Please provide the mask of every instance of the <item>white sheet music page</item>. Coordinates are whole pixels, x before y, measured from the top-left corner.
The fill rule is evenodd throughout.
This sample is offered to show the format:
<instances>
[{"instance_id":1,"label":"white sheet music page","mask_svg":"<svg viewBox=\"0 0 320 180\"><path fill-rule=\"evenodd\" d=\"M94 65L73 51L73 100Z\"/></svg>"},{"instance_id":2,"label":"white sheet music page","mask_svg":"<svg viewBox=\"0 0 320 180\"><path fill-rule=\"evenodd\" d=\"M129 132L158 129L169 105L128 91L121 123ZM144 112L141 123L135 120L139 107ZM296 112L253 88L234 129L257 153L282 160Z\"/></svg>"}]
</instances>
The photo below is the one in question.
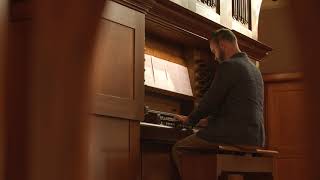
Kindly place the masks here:
<instances>
[{"instance_id":1,"label":"white sheet music page","mask_svg":"<svg viewBox=\"0 0 320 180\"><path fill-rule=\"evenodd\" d=\"M162 89L169 90L170 90L168 83L167 75L166 70L166 62L168 62L159 58L155 57L152 56L152 62L154 74L155 83L155 87Z\"/></svg>"},{"instance_id":2,"label":"white sheet music page","mask_svg":"<svg viewBox=\"0 0 320 180\"><path fill-rule=\"evenodd\" d=\"M171 86L172 91L182 94L193 96L192 90L190 82L189 75L187 67L174 63L168 61L166 64L166 69L169 86L170 88Z\"/></svg>"},{"instance_id":3,"label":"white sheet music page","mask_svg":"<svg viewBox=\"0 0 320 180\"><path fill-rule=\"evenodd\" d=\"M153 58L149 55L145 54L145 61L144 66L145 70L144 75L145 80L144 84L150 86L154 87L155 85L154 75L153 70L152 62L151 58Z\"/></svg>"}]
</instances>

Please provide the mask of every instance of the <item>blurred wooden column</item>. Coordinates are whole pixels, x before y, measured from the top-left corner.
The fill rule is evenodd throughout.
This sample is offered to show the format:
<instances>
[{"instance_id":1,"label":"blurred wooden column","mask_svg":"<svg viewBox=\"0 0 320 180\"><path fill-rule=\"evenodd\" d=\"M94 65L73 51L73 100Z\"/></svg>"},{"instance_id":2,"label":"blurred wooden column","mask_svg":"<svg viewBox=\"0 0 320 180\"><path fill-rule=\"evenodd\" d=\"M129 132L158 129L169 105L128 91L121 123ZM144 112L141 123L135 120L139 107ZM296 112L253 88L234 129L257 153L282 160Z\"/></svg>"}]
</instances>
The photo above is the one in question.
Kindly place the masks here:
<instances>
[{"instance_id":1,"label":"blurred wooden column","mask_svg":"<svg viewBox=\"0 0 320 180\"><path fill-rule=\"evenodd\" d=\"M5 134L4 107L4 103L5 105L4 98L4 63L7 58L7 36L8 16L7 17L8 9L8 1L6 0L0 0L0 180L4 180L4 167L5 161L4 157L5 151Z\"/></svg>"},{"instance_id":2,"label":"blurred wooden column","mask_svg":"<svg viewBox=\"0 0 320 180\"><path fill-rule=\"evenodd\" d=\"M30 60L25 68L27 68L28 83L23 91L28 92L24 98L27 102L23 108L28 110L26 119L29 133L27 148L27 176L23 179L38 180L83 180L88 179L88 143L89 87L89 83L92 59L91 56L93 41L104 2L103 0L89 1L91 0L34 0L32 6L32 31L29 45L31 45ZM10 83L21 83L19 81Z\"/></svg>"},{"instance_id":3,"label":"blurred wooden column","mask_svg":"<svg viewBox=\"0 0 320 180\"><path fill-rule=\"evenodd\" d=\"M319 46L320 38L319 34L320 30L320 26L315 22L318 22L319 16L318 10L320 5L320 1L316 0L307 0L303 1L296 0L292 1L293 5L293 9L292 9L295 20L295 27L293 30L297 31L298 37L291 37L299 39L300 49L300 58L303 63L304 67L306 94L307 95L305 107L306 111L305 118L307 136L306 140L307 146L306 152L307 156L307 162L306 160L307 168L307 176L304 178L307 180L316 180L320 179L319 163L320 161L320 145L319 138L320 120L319 122L320 116L319 112L320 106L320 91L319 74L320 60L319 52L320 48Z\"/></svg>"}]
</instances>

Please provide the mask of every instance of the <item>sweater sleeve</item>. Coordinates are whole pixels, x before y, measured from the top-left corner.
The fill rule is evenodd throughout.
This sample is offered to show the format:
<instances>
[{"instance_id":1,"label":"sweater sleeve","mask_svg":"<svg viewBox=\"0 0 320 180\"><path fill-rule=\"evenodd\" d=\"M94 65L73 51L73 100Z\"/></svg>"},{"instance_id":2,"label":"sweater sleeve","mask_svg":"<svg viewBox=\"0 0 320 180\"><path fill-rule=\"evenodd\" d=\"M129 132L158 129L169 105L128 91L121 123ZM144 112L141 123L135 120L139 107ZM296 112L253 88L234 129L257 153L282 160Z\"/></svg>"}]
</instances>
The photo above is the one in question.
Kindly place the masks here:
<instances>
[{"instance_id":1,"label":"sweater sleeve","mask_svg":"<svg viewBox=\"0 0 320 180\"><path fill-rule=\"evenodd\" d=\"M215 77L211 85L199 103L199 104L188 117L189 117L189 121L186 123L193 126L198 123L200 119L207 117L210 113L211 112L215 112L223 102L225 98L225 97L229 90L233 85L235 81L232 70L232 64L227 62L223 62L223 63L219 65L216 72Z\"/></svg>"}]
</instances>

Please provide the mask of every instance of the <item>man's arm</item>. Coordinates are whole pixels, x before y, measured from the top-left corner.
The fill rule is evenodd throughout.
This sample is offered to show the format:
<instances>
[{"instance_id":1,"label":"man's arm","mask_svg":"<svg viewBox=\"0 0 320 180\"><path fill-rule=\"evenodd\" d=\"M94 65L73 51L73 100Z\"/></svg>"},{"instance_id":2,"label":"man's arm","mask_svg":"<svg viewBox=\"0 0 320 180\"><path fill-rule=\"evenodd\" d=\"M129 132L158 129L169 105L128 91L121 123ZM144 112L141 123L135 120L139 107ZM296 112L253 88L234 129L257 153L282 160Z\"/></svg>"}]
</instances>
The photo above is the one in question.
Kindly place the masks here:
<instances>
[{"instance_id":1,"label":"man's arm","mask_svg":"<svg viewBox=\"0 0 320 180\"><path fill-rule=\"evenodd\" d=\"M199 120L208 116L210 112L214 111L212 110L217 110L222 103L229 89L231 88L235 81L234 77L234 73L232 69L233 68L231 63L225 62L221 64L220 64L215 75L215 77L210 87L201 100L199 104L188 117L188 124L193 125L197 124Z\"/></svg>"}]
</instances>

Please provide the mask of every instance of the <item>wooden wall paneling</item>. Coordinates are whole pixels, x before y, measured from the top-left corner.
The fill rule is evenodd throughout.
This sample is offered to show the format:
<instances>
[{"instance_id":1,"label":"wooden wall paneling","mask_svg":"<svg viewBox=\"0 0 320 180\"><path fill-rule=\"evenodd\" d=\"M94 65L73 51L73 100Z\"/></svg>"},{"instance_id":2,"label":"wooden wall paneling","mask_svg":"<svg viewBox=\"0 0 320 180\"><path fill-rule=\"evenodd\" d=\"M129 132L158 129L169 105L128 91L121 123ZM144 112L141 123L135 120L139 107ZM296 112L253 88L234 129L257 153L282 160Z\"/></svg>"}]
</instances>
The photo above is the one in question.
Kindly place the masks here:
<instances>
[{"instance_id":1,"label":"wooden wall paneling","mask_svg":"<svg viewBox=\"0 0 320 180\"><path fill-rule=\"evenodd\" d=\"M141 180L141 154L140 135L140 121L130 121L129 124L129 134L130 138L129 139L130 143L129 145L130 149L129 154L129 159L130 163L129 164L130 168L129 172L130 178L128 179L133 180Z\"/></svg>"},{"instance_id":2,"label":"wooden wall paneling","mask_svg":"<svg viewBox=\"0 0 320 180\"><path fill-rule=\"evenodd\" d=\"M178 64L185 66L186 66L186 63L184 57L184 49L182 45L174 42L169 41L159 37L147 35L146 37L145 46L145 53L162 59Z\"/></svg>"},{"instance_id":3,"label":"wooden wall paneling","mask_svg":"<svg viewBox=\"0 0 320 180\"><path fill-rule=\"evenodd\" d=\"M306 166L306 160L303 156L302 158L280 158L276 160L277 168L277 173L275 179L276 180L298 180L305 179L306 175L307 175L306 172L307 171Z\"/></svg>"},{"instance_id":4,"label":"wooden wall paneling","mask_svg":"<svg viewBox=\"0 0 320 180\"><path fill-rule=\"evenodd\" d=\"M182 173L181 176L181 180L192 180L196 179L209 180L213 179L211 180L217 179L217 170L216 172L217 166L217 156L213 154L212 155L208 155L204 153L202 154L194 154L190 153L190 154L185 153L188 155L182 155L181 162L181 169ZM212 167L210 168L202 168L204 167ZM191 162L193 163L188 163Z\"/></svg>"},{"instance_id":5,"label":"wooden wall paneling","mask_svg":"<svg viewBox=\"0 0 320 180\"><path fill-rule=\"evenodd\" d=\"M172 145L170 144L153 143L155 142L151 143L142 143L142 180L178 180L178 176L176 168L175 168L171 158L171 151Z\"/></svg>"},{"instance_id":6,"label":"wooden wall paneling","mask_svg":"<svg viewBox=\"0 0 320 180\"><path fill-rule=\"evenodd\" d=\"M30 46L31 59L24 68L29 69L30 80L27 85L23 90L29 92L26 96L28 103L23 109L27 109L29 118L28 124L30 135L28 145L28 172L27 176L20 179L41 180L55 180L59 179L78 180L84 180L88 179L88 156L89 146L88 141L89 127L88 129L89 121L88 122L90 108L89 98L90 84L89 80L92 72L92 53L94 38L103 7L104 1L100 0L94 2L86 0L34 0L32 3L32 30Z\"/></svg>"},{"instance_id":7,"label":"wooden wall paneling","mask_svg":"<svg viewBox=\"0 0 320 180\"><path fill-rule=\"evenodd\" d=\"M90 157L92 157L90 172L91 179L98 180L108 179L121 180L140 180L141 176L140 139L140 122L143 118L144 110L143 106L144 98L144 68L144 14L133 9L126 7L124 2L119 3L108 0L101 18L94 54L94 61L95 65L94 72L94 92L95 94L93 112L91 120L92 122L90 153Z\"/></svg>"},{"instance_id":8,"label":"wooden wall paneling","mask_svg":"<svg viewBox=\"0 0 320 180\"><path fill-rule=\"evenodd\" d=\"M85 0L76 2L72 0L64 1L56 1L34 0L32 4L32 10L30 1L10 1L9 46L9 58L5 60L6 73L5 78L5 112L7 140L6 149L6 170L4 179L17 180L31 179L35 180L44 179L48 180L59 179L79 180L88 178L87 169L87 160L88 149L87 138L88 96L91 52L92 43L103 1L90 2Z\"/></svg>"},{"instance_id":9,"label":"wooden wall paneling","mask_svg":"<svg viewBox=\"0 0 320 180\"><path fill-rule=\"evenodd\" d=\"M145 99L145 105L149 107L150 109L167 112L180 114L181 110L180 105L181 101L170 98L167 97L162 95L152 94L150 95L146 94Z\"/></svg>"},{"instance_id":10,"label":"wooden wall paneling","mask_svg":"<svg viewBox=\"0 0 320 180\"><path fill-rule=\"evenodd\" d=\"M264 113L265 117L265 129L267 130L266 133L266 144L269 144L269 134L268 130L270 129L268 121L268 108L269 108L267 104L269 95L268 94L269 92L267 88L268 88L269 84L272 85L273 83L277 83L297 81L301 81L303 77L303 74L301 73L285 73L281 74L263 74L263 78L265 85L265 92L264 90L265 96L265 109ZM272 96L272 93L271 94Z\"/></svg>"},{"instance_id":11,"label":"wooden wall paneling","mask_svg":"<svg viewBox=\"0 0 320 180\"><path fill-rule=\"evenodd\" d=\"M140 125L139 121L135 121L116 118L96 115L93 115L90 120L91 124L90 143L90 179L95 180L102 180L106 179L119 180L140 180L141 176L141 170L140 163L141 165L140 144Z\"/></svg>"},{"instance_id":12,"label":"wooden wall paneling","mask_svg":"<svg viewBox=\"0 0 320 180\"><path fill-rule=\"evenodd\" d=\"M320 158L319 129L320 125L319 116L320 96L319 71L319 61L307 61L307 59L313 59L315 53L319 52L319 47L316 43L320 40L318 36L313 36L313 34L320 31L319 26L314 26L309 32L302 36L298 36L297 40L299 47L299 59L303 64L303 69L305 76L305 82L306 100L305 107L306 111L305 115L306 133L307 148L306 152L307 156L307 175L303 179L314 180L320 179L320 175L319 166ZM305 28L312 26L317 19L318 19L315 15L317 14L320 1L312 0L307 0L302 4L297 0L289 1L293 3L290 10L291 11L294 19L294 26L292 29L298 34L305 32ZM295 13L299 11L299 14Z\"/></svg>"},{"instance_id":13,"label":"wooden wall paneling","mask_svg":"<svg viewBox=\"0 0 320 180\"><path fill-rule=\"evenodd\" d=\"M266 83L279 82L302 81L304 76L303 73L299 72L295 72L297 73L289 73L273 74L264 74L263 77L264 82Z\"/></svg>"},{"instance_id":14,"label":"wooden wall paneling","mask_svg":"<svg viewBox=\"0 0 320 180\"><path fill-rule=\"evenodd\" d=\"M266 117L268 125L269 143L270 148L277 148L280 152L280 157L284 156L297 155L301 155L304 145L304 137L305 133L302 130L304 126L303 108L304 96L304 91L302 83L298 82L290 82L286 83L282 83L268 84L267 87L268 96L266 109L267 113L267 117Z\"/></svg>"},{"instance_id":15,"label":"wooden wall paneling","mask_svg":"<svg viewBox=\"0 0 320 180\"><path fill-rule=\"evenodd\" d=\"M105 94L127 100L133 100L134 90L133 91L134 77L134 29L132 29L111 21L103 20L100 26L100 31L105 36L101 37L101 35L98 40L101 41L105 41L99 46L101 54L97 54L99 62L98 61L99 75L97 78L98 81L96 93L101 94ZM121 46L124 48L115 48ZM108 51L108 49L112 49L112 51Z\"/></svg>"},{"instance_id":16,"label":"wooden wall paneling","mask_svg":"<svg viewBox=\"0 0 320 180\"><path fill-rule=\"evenodd\" d=\"M15 22L9 21L8 26L9 30L8 35L8 57L4 64L5 68L4 82L5 84L5 94L4 98L5 104L4 110L5 110L4 118L6 119L5 130L6 128L6 152L5 161L6 170L5 174L7 178L14 180L22 179L27 176L28 171L27 167L29 130L28 106L28 90L30 71L28 62L30 62L31 29L32 25L31 20L20 20Z\"/></svg>"},{"instance_id":17,"label":"wooden wall paneling","mask_svg":"<svg viewBox=\"0 0 320 180\"><path fill-rule=\"evenodd\" d=\"M33 7L30 0L11 0L9 4L10 9L9 14L9 19L11 22L16 21L21 21L30 20L32 19Z\"/></svg>"},{"instance_id":18,"label":"wooden wall paneling","mask_svg":"<svg viewBox=\"0 0 320 180\"><path fill-rule=\"evenodd\" d=\"M8 33L8 12L9 12L8 8L9 8L7 0L1 0L0 3L0 179L4 179L5 157L6 137L5 118L5 105L4 98L5 94L4 90L5 86L5 61L8 57L8 52L7 54L8 48L8 37L7 39Z\"/></svg>"},{"instance_id":19,"label":"wooden wall paneling","mask_svg":"<svg viewBox=\"0 0 320 180\"><path fill-rule=\"evenodd\" d=\"M95 71L96 77L95 91L96 95L94 101L94 113L102 115L106 115L110 116L136 120L142 120L143 116L143 98L144 94L143 87L143 81L144 77L143 70L144 57L143 53L144 47L144 14L111 1L107 1L102 17L99 30L95 52Z\"/></svg>"},{"instance_id":20,"label":"wooden wall paneling","mask_svg":"<svg viewBox=\"0 0 320 180\"><path fill-rule=\"evenodd\" d=\"M304 179L306 171L306 158L305 149L307 144L305 140L307 132L305 130L306 128L304 107L305 91L302 77L304 76L300 73L291 73L289 74L276 74L264 75L265 87L265 117L267 133L267 142L268 148L278 150L279 154L275 162L275 180L297 179Z\"/></svg>"},{"instance_id":21,"label":"wooden wall paneling","mask_svg":"<svg viewBox=\"0 0 320 180\"><path fill-rule=\"evenodd\" d=\"M118 118L111 118L100 116L93 116L92 119L91 149L92 165L91 170L92 174L91 179L117 179L121 180L136 179L136 180L140 179L140 147L139 140L140 142L139 130L140 132L139 125L140 126L138 121L120 120L120 122Z\"/></svg>"},{"instance_id":22,"label":"wooden wall paneling","mask_svg":"<svg viewBox=\"0 0 320 180\"><path fill-rule=\"evenodd\" d=\"M295 83L284 84L280 84L270 85L268 88L268 94L271 99L268 98L267 112L268 118L267 116L269 147L272 149L278 149L280 153L276 161L276 180L295 179L302 179L305 175L305 155L304 150L306 146L305 141L305 132L303 132L305 125L303 109L303 101L304 97L303 92L302 85Z\"/></svg>"},{"instance_id":23,"label":"wooden wall paneling","mask_svg":"<svg viewBox=\"0 0 320 180\"><path fill-rule=\"evenodd\" d=\"M91 166L90 168L91 172L90 179L95 180L103 180L107 179L118 180L128 180L131 178L130 169L130 142L130 120L120 120L116 118L101 116L92 116L91 121L91 127L90 148Z\"/></svg>"},{"instance_id":24,"label":"wooden wall paneling","mask_svg":"<svg viewBox=\"0 0 320 180\"><path fill-rule=\"evenodd\" d=\"M192 111L194 104L195 97L182 94L181 94L170 91L160 89L148 86L145 86L145 105L150 107L152 109L162 111L187 115Z\"/></svg>"}]
</instances>

